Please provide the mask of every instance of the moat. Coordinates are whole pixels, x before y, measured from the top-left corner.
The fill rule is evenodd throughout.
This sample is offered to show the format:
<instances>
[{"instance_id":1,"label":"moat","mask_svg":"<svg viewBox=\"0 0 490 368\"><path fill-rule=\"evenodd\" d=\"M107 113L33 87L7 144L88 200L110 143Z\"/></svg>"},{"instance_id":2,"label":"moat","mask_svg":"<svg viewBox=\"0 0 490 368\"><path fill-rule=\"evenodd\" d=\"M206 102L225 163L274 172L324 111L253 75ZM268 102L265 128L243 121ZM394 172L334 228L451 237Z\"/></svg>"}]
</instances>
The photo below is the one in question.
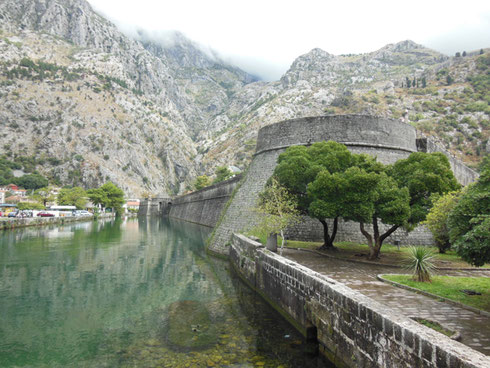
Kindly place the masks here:
<instances>
[{"instance_id":1,"label":"moat","mask_svg":"<svg viewBox=\"0 0 490 368\"><path fill-rule=\"evenodd\" d=\"M206 255L204 242L211 229L173 220L139 219L76 223L65 226L22 229L0 233L0 366L5 367L292 367L332 367L319 358L311 355L311 346L306 345L303 338L256 294L241 282L229 269L229 263Z\"/></svg>"}]
</instances>

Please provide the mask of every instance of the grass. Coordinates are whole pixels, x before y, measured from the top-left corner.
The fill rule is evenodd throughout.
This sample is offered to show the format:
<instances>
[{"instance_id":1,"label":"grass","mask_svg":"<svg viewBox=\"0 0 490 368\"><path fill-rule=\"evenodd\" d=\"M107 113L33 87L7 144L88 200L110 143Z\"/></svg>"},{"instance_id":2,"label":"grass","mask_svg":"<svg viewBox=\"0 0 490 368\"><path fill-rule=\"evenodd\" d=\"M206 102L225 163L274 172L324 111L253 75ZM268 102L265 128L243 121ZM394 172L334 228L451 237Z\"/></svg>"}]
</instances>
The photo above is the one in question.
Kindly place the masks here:
<instances>
[{"instance_id":1,"label":"grass","mask_svg":"<svg viewBox=\"0 0 490 368\"><path fill-rule=\"evenodd\" d=\"M384 275L383 277L389 280L424 291L473 307L490 312L490 278L486 277L463 277L441 276L434 276L431 283L414 281L410 275ZM469 289L481 293L481 295L468 295L462 292L461 289Z\"/></svg>"},{"instance_id":2,"label":"grass","mask_svg":"<svg viewBox=\"0 0 490 368\"><path fill-rule=\"evenodd\" d=\"M340 242L335 244L339 252L331 252L329 254L338 258L348 260L367 260L369 249L367 245L350 242ZM471 266L460 258L454 250L449 250L444 254L440 254L437 247L427 247L434 255L433 263L438 268L471 268ZM383 244L381 251L380 258L375 262L381 264L390 264L401 265L405 262L409 255L409 247L404 246L399 248L389 244ZM320 242L308 242L288 240L285 247L297 249L299 248L315 250L323 244ZM486 264L481 268L490 268L490 264Z\"/></svg>"},{"instance_id":3,"label":"grass","mask_svg":"<svg viewBox=\"0 0 490 368\"><path fill-rule=\"evenodd\" d=\"M439 323L425 319L421 318L417 318L413 320L415 320L419 323L424 325L445 335L451 337L454 333L454 332L447 329L440 325Z\"/></svg>"}]
</instances>

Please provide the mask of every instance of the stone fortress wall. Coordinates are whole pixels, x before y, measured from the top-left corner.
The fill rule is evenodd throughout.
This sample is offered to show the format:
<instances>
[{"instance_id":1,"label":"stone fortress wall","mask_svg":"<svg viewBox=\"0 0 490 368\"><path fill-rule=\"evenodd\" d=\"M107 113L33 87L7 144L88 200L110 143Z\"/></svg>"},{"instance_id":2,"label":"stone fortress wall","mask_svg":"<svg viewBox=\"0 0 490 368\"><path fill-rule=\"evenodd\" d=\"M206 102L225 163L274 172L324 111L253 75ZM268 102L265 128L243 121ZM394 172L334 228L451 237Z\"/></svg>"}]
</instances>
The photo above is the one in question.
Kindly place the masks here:
<instances>
[{"instance_id":1,"label":"stone fortress wall","mask_svg":"<svg viewBox=\"0 0 490 368\"><path fill-rule=\"evenodd\" d=\"M236 176L228 180L202 189L192 193L174 198L172 201L169 213L169 217L183 220L211 227L216 226L221 213L229 199L233 191L241 178L241 174Z\"/></svg>"},{"instance_id":2,"label":"stone fortress wall","mask_svg":"<svg viewBox=\"0 0 490 368\"><path fill-rule=\"evenodd\" d=\"M222 254L228 254L232 233L248 230L258 222L257 216L253 210L258 197L275 168L278 156L287 148L294 145L309 145L315 142L333 140L344 144L354 153L363 153L375 156L381 163L390 164L407 157L413 152L421 150L428 152L443 151L431 140L417 141L416 131L414 127L400 121L377 117L360 115L330 115L326 116L293 119L266 126L259 131L255 155L245 176L239 184L232 201L227 208L210 241L209 250ZM319 221L305 218L302 225L289 229L288 238L300 240L322 240L322 228ZM387 243L397 240L402 244L425 245L434 243L431 234L423 228L419 228L410 233L398 230L387 239ZM336 240L365 241L356 223L340 222ZM464 184L475 180L477 174L456 159L451 157L457 179Z\"/></svg>"}]
</instances>

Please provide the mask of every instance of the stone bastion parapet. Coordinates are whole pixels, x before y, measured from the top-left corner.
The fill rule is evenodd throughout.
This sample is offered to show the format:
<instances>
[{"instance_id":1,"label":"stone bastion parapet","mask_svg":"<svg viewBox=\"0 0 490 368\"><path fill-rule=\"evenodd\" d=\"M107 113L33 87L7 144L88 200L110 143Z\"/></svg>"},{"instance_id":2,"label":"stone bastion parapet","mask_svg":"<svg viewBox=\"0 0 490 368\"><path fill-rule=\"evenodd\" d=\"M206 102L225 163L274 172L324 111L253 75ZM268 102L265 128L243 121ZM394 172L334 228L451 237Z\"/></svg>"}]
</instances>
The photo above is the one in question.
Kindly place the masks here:
<instances>
[{"instance_id":1,"label":"stone bastion parapet","mask_svg":"<svg viewBox=\"0 0 490 368\"><path fill-rule=\"evenodd\" d=\"M258 134L255 156L274 150L283 150L290 146L297 145L308 145L316 142L332 140L347 145L352 152L374 154L384 163L391 163L404 156L417 151L416 140L416 129L410 125L399 121L364 115L328 115L317 117L310 117L288 120L263 127Z\"/></svg>"},{"instance_id":2,"label":"stone bastion parapet","mask_svg":"<svg viewBox=\"0 0 490 368\"><path fill-rule=\"evenodd\" d=\"M209 243L209 250L223 254L228 254L230 240L233 233L251 229L258 221L257 214L254 210L258 196L275 169L278 156L287 148L294 145L309 145L316 142L332 140L345 144L351 152L370 154L385 164L391 164L410 155L410 153L418 151L416 129L410 125L400 121L364 115L326 115L328 116L310 117L288 120L263 127L258 134L256 152L245 176L239 184L231 201L226 207ZM289 238L300 240L322 240L322 228L319 222L306 217L301 224L287 231ZM422 227L408 234L398 230L386 241L397 240L403 244L422 245L432 245L433 241L431 234ZM357 224L345 222L339 227L337 235L339 241L348 240L358 242L364 241ZM458 180L464 184L475 180L477 175L457 160L449 159ZM441 147L426 147L425 151L429 152L440 151L446 153Z\"/></svg>"}]
</instances>

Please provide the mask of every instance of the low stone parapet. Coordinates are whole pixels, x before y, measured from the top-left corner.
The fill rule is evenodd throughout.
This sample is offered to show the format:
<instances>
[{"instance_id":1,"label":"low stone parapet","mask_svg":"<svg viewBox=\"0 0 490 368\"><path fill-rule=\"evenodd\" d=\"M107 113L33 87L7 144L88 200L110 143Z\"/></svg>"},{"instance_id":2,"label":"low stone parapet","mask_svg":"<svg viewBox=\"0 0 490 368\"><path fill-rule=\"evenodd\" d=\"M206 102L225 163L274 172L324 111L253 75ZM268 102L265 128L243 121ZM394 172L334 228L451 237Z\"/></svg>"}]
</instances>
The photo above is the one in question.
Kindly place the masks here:
<instances>
[{"instance_id":1,"label":"low stone parapet","mask_svg":"<svg viewBox=\"0 0 490 368\"><path fill-rule=\"evenodd\" d=\"M405 316L393 313L389 308L338 282L303 266L267 250L261 244L234 233L230 249L230 259L236 271L270 303L288 318L303 333L311 338L312 331L315 332L320 351L339 367L395 367L399 368L424 367L444 368L455 367L490 367L490 358L429 328L419 324Z\"/></svg>"}]
</instances>

